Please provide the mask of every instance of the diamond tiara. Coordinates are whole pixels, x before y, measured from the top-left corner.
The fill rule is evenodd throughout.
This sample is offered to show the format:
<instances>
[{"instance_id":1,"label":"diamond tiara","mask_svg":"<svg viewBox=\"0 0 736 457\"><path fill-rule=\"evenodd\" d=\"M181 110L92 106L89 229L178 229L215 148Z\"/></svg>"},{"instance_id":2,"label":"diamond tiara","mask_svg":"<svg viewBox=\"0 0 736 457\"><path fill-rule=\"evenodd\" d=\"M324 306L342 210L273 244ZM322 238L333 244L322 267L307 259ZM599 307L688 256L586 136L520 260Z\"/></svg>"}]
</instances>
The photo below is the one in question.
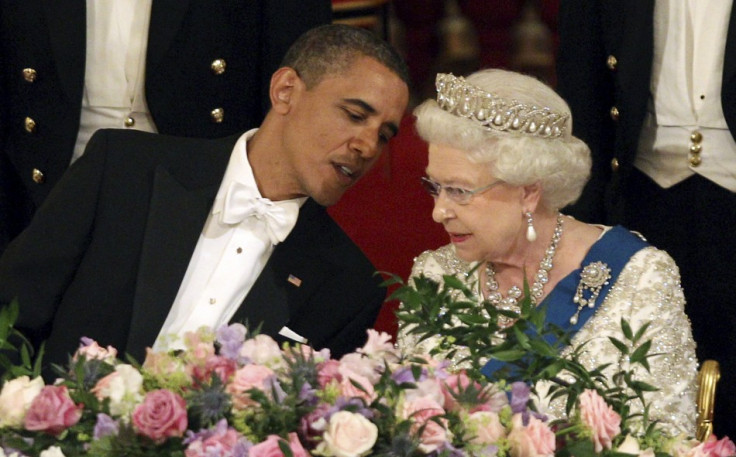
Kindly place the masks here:
<instances>
[{"instance_id":1,"label":"diamond tiara","mask_svg":"<svg viewBox=\"0 0 736 457\"><path fill-rule=\"evenodd\" d=\"M524 104L516 100L508 100L497 96L465 81L464 77L457 77L452 74L439 73L436 78L437 104L444 110L457 116L474 120L489 130L515 133L543 138L558 138L564 135L566 128L565 123L570 115L557 113L546 107L540 107Z\"/></svg>"}]
</instances>

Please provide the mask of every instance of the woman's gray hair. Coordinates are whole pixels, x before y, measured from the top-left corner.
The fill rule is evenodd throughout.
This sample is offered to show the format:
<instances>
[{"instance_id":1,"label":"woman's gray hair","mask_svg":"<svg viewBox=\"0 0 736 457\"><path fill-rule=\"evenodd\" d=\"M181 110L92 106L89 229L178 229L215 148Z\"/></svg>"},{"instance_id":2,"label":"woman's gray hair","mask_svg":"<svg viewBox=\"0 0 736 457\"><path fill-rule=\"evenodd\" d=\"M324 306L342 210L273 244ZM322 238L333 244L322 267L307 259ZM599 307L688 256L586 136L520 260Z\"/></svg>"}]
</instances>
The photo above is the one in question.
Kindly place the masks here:
<instances>
[{"instance_id":1,"label":"woman's gray hair","mask_svg":"<svg viewBox=\"0 0 736 457\"><path fill-rule=\"evenodd\" d=\"M571 135L572 121L569 108L565 101L548 86L532 77L509 71L493 69L475 72L465 79L468 83L501 98L539 107L545 107L555 112L568 116L564 134L557 138L541 138L530 134L488 129L475 120L453 114L441 108L435 100L427 100L413 111L417 119L416 127L420 137L429 143L440 144L466 151L470 160L480 164L487 164L495 177L513 185L522 186L540 182L542 189L542 203L546 208L556 210L574 202L579 197L590 174L591 162L590 151L585 143Z\"/></svg>"}]
</instances>

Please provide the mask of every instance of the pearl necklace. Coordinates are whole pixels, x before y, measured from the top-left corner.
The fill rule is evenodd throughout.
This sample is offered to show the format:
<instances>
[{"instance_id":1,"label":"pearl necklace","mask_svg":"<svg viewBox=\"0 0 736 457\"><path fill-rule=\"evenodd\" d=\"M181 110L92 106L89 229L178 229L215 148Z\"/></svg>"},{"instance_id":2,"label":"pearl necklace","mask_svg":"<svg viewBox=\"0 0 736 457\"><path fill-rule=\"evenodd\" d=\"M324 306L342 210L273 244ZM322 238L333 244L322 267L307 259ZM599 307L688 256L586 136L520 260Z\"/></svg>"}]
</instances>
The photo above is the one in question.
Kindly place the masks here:
<instances>
[{"instance_id":1,"label":"pearl necklace","mask_svg":"<svg viewBox=\"0 0 736 457\"><path fill-rule=\"evenodd\" d=\"M532 303L536 304L540 298L544 295L543 289L549 280L549 272L553 266L553 259L563 232L563 215L558 213L557 220L553 235L550 244L545 253L545 255L541 261L530 290ZM499 285L495 278L495 271L491 262L486 262L486 283L487 301L498 309L512 311L518 313L520 312L519 300L522 296L522 289L514 284L508 291L505 298L498 289ZM499 326L503 328L510 326L515 320L506 316L499 316Z\"/></svg>"}]
</instances>

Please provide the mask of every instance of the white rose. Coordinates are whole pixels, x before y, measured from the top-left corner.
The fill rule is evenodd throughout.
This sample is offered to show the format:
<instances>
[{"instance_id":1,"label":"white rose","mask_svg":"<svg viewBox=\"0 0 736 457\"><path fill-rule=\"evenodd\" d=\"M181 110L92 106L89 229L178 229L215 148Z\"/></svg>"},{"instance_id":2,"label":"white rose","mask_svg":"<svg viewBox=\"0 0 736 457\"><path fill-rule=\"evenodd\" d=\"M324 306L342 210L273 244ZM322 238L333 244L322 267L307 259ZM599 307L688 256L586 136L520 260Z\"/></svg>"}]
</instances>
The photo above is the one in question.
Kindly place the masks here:
<instances>
[{"instance_id":1,"label":"white rose","mask_svg":"<svg viewBox=\"0 0 736 457\"><path fill-rule=\"evenodd\" d=\"M27 412L32 402L40 392L44 386L43 380L39 377L32 380L27 376L23 376L6 382L3 386L0 392L0 428L7 427L19 428L23 426L24 420Z\"/></svg>"},{"instance_id":2,"label":"white rose","mask_svg":"<svg viewBox=\"0 0 736 457\"><path fill-rule=\"evenodd\" d=\"M341 411L332 415L322 441L317 448L317 452L322 455L338 457L356 457L368 454L372 449L377 439L378 433L377 426L361 415L347 411Z\"/></svg>"},{"instance_id":3,"label":"white rose","mask_svg":"<svg viewBox=\"0 0 736 457\"><path fill-rule=\"evenodd\" d=\"M471 432L473 436L470 440L471 444L486 445L494 444L506 436L505 429L501 423L498 414L490 411L478 411L471 414L468 418L468 428Z\"/></svg>"},{"instance_id":4,"label":"white rose","mask_svg":"<svg viewBox=\"0 0 736 457\"><path fill-rule=\"evenodd\" d=\"M624 440L617 448L618 452L631 454L638 455L641 449L639 445L638 440L630 435L627 435Z\"/></svg>"},{"instance_id":5,"label":"white rose","mask_svg":"<svg viewBox=\"0 0 736 457\"><path fill-rule=\"evenodd\" d=\"M246 340L243 344L240 350L239 355L246 357L251 360L253 364L264 365L272 369L280 367L284 364L283 355L279 346L271 337L261 334Z\"/></svg>"},{"instance_id":6,"label":"white rose","mask_svg":"<svg viewBox=\"0 0 736 457\"><path fill-rule=\"evenodd\" d=\"M65 456L59 447L55 446L52 446L41 452L39 457L65 457Z\"/></svg>"},{"instance_id":7,"label":"white rose","mask_svg":"<svg viewBox=\"0 0 736 457\"><path fill-rule=\"evenodd\" d=\"M99 399L110 398L110 411L111 415L117 417L125 415L133 410L136 405L141 402L143 397L141 393L143 382L143 377L133 366L126 364L120 364L115 367L115 371L100 380L92 391Z\"/></svg>"}]
</instances>

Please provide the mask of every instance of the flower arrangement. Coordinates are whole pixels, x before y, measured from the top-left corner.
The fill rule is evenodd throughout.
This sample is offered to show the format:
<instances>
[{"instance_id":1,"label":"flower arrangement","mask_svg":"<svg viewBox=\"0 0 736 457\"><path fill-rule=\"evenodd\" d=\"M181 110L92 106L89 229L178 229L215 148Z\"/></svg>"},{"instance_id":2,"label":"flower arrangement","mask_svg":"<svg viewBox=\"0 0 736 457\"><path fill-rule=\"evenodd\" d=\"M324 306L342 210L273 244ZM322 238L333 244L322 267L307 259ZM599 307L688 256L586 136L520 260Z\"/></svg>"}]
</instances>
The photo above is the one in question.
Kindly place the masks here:
<instances>
[{"instance_id":1,"label":"flower arrangement","mask_svg":"<svg viewBox=\"0 0 736 457\"><path fill-rule=\"evenodd\" d=\"M60 377L51 385L45 385L25 343L18 350L10 342L11 336L21 337L11 328L18 306L0 310L0 349L20 351L22 366L11 366L5 358L0 363L7 376L0 390L0 457L123 456L242 457L476 456L517 457L575 456L706 457L724 457L736 454L736 446L727 438L700 443L690 438L629 434L624 419L597 389L580 389L565 421L552 421L536 412L528 382L486 381L474 369L451 371L448 362L429 355L406 357L391 344L389 335L369 330L366 345L336 361L328 352L299 345L279 347L270 337L248 332L244 326L235 324L215 330L204 328L183 337L185 350L166 353L149 352L143 365L121 360L115 349L84 338L66 367L56 367Z\"/></svg>"}]
</instances>

